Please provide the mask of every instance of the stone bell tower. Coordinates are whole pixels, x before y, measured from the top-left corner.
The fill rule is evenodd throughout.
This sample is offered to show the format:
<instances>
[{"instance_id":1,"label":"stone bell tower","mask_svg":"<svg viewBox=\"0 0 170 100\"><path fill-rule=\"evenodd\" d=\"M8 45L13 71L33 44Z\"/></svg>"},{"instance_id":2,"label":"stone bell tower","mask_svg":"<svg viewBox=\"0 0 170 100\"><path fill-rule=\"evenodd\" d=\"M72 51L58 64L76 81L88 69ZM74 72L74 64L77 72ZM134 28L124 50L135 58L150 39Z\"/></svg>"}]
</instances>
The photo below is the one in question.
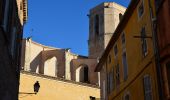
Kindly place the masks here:
<instances>
[{"instance_id":1,"label":"stone bell tower","mask_svg":"<svg viewBox=\"0 0 170 100\"><path fill-rule=\"evenodd\" d=\"M89 52L89 58L97 58L101 56L108 43L116 28L120 20L126 9L126 8L120 5L113 2L105 2L95 7L90 10L89 19L89 38L88 42Z\"/></svg>"}]
</instances>

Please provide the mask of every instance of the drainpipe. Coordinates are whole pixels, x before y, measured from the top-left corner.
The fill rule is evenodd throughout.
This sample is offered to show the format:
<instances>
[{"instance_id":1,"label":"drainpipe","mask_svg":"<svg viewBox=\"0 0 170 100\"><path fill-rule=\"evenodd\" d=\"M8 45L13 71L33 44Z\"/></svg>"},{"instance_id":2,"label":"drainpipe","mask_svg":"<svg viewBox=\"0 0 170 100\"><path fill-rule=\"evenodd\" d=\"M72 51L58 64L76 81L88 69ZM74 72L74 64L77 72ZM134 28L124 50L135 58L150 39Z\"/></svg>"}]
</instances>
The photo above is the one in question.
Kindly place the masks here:
<instances>
[{"instance_id":1,"label":"drainpipe","mask_svg":"<svg viewBox=\"0 0 170 100\"><path fill-rule=\"evenodd\" d=\"M153 45L154 51L155 60L156 68L157 76L158 88L159 96L159 100L164 100L163 95L163 87L162 89L163 85L162 74L161 69L160 58L158 44L158 38L156 32L157 32L156 28L155 24L156 26L156 21L155 23L156 19L156 15L154 18L153 14L153 10L151 4L151 0L147 1L149 2L149 7L150 17L152 32Z\"/></svg>"}]
</instances>

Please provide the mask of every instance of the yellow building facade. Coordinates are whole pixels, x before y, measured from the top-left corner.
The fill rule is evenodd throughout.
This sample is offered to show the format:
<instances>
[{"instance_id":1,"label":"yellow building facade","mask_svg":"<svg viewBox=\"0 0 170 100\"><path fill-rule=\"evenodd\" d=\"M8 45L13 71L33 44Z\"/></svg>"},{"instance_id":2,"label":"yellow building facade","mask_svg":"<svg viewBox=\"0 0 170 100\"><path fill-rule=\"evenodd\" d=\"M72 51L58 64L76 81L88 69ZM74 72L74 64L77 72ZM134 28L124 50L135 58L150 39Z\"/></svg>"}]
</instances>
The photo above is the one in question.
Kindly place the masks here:
<instances>
[{"instance_id":1,"label":"yellow building facade","mask_svg":"<svg viewBox=\"0 0 170 100\"><path fill-rule=\"evenodd\" d=\"M153 21L155 14L154 0L132 0L123 17L120 22L105 51L100 59L98 64L95 70L96 71L100 72L101 99L102 100L159 100L159 96L158 89L156 69L155 62L153 40Z\"/></svg>"},{"instance_id":2,"label":"yellow building facade","mask_svg":"<svg viewBox=\"0 0 170 100\"><path fill-rule=\"evenodd\" d=\"M90 100L90 97L94 97L98 100L99 100L100 96L100 89L96 86L88 84L75 82L73 81L65 80L54 77L43 75L38 74L34 73L26 72L22 71L21 73L20 80L19 100ZM39 81L40 87L39 92L36 94L34 94L33 86L36 81Z\"/></svg>"}]
</instances>

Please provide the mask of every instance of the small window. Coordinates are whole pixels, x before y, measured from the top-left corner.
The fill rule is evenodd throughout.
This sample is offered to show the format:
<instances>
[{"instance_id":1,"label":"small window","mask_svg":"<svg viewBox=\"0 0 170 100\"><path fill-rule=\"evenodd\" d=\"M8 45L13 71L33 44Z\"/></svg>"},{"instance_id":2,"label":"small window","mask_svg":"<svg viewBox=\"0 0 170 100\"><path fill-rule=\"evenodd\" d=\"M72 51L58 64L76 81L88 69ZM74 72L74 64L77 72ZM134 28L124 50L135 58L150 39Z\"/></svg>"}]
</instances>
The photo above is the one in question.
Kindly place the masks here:
<instances>
[{"instance_id":1,"label":"small window","mask_svg":"<svg viewBox=\"0 0 170 100\"><path fill-rule=\"evenodd\" d=\"M121 40L123 47L125 44L125 33L123 32L121 36Z\"/></svg>"},{"instance_id":2,"label":"small window","mask_svg":"<svg viewBox=\"0 0 170 100\"><path fill-rule=\"evenodd\" d=\"M122 56L122 60L124 73L123 72L124 78L124 80L127 80L128 76L128 68L127 61L126 52L123 52Z\"/></svg>"},{"instance_id":3,"label":"small window","mask_svg":"<svg viewBox=\"0 0 170 100\"><path fill-rule=\"evenodd\" d=\"M99 15L96 15L95 18L95 25L94 23L95 27L94 25L95 34L99 35Z\"/></svg>"},{"instance_id":4,"label":"small window","mask_svg":"<svg viewBox=\"0 0 170 100\"><path fill-rule=\"evenodd\" d=\"M147 55L147 49L148 45L147 47L146 33L145 27L144 26L141 30L141 35L142 49L142 53L144 57Z\"/></svg>"},{"instance_id":5,"label":"small window","mask_svg":"<svg viewBox=\"0 0 170 100\"><path fill-rule=\"evenodd\" d=\"M123 100L130 100L130 96L128 91L126 94L124 94Z\"/></svg>"},{"instance_id":6,"label":"small window","mask_svg":"<svg viewBox=\"0 0 170 100\"><path fill-rule=\"evenodd\" d=\"M144 5L143 0L141 1L143 2L139 5L138 11L138 15L139 19L143 14L144 12Z\"/></svg>"},{"instance_id":7,"label":"small window","mask_svg":"<svg viewBox=\"0 0 170 100\"><path fill-rule=\"evenodd\" d=\"M145 100L152 100L152 88L151 84L152 86L151 81L151 77L149 75L145 75L144 78L143 82L144 86L144 94Z\"/></svg>"},{"instance_id":8,"label":"small window","mask_svg":"<svg viewBox=\"0 0 170 100\"><path fill-rule=\"evenodd\" d=\"M115 58L117 58L118 52L118 48L116 44L114 47L114 52Z\"/></svg>"},{"instance_id":9,"label":"small window","mask_svg":"<svg viewBox=\"0 0 170 100\"><path fill-rule=\"evenodd\" d=\"M119 64L117 64L116 67L116 86L119 86L120 84L120 71Z\"/></svg>"},{"instance_id":10,"label":"small window","mask_svg":"<svg viewBox=\"0 0 170 100\"><path fill-rule=\"evenodd\" d=\"M112 68L111 72L108 73L108 88L107 86L108 93L109 93L114 90L114 85L115 87L114 81L115 83L114 76L114 68Z\"/></svg>"}]
</instances>

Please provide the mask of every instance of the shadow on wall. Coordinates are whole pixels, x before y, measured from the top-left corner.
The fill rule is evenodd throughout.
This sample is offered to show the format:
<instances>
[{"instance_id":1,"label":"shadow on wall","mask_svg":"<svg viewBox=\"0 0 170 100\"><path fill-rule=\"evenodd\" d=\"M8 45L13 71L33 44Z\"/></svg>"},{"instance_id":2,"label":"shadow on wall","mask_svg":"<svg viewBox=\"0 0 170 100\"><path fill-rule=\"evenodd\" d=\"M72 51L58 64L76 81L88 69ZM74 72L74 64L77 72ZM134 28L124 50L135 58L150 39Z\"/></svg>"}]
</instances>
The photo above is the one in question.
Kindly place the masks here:
<instances>
[{"instance_id":1,"label":"shadow on wall","mask_svg":"<svg viewBox=\"0 0 170 100\"><path fill-rule=\"evenodd\" d=\"M78 82L82 82L89 83L89 69L87 65L86 64L83 64L79 65L79 66L76 70L76 81Z\"/></svg>"},{"instance_id":2,"label":"shadow on wall","mask_svg":"<svg viewBox=\"0 0 170 100\"><path fill-rule=\"evenodd\" d=\"M39 74L39 69L41 65L41 56L42 52L40 52L33 60L30 64L30 71L33 72L37 72L37 70Z\"/></svg>"}]
</instances>

